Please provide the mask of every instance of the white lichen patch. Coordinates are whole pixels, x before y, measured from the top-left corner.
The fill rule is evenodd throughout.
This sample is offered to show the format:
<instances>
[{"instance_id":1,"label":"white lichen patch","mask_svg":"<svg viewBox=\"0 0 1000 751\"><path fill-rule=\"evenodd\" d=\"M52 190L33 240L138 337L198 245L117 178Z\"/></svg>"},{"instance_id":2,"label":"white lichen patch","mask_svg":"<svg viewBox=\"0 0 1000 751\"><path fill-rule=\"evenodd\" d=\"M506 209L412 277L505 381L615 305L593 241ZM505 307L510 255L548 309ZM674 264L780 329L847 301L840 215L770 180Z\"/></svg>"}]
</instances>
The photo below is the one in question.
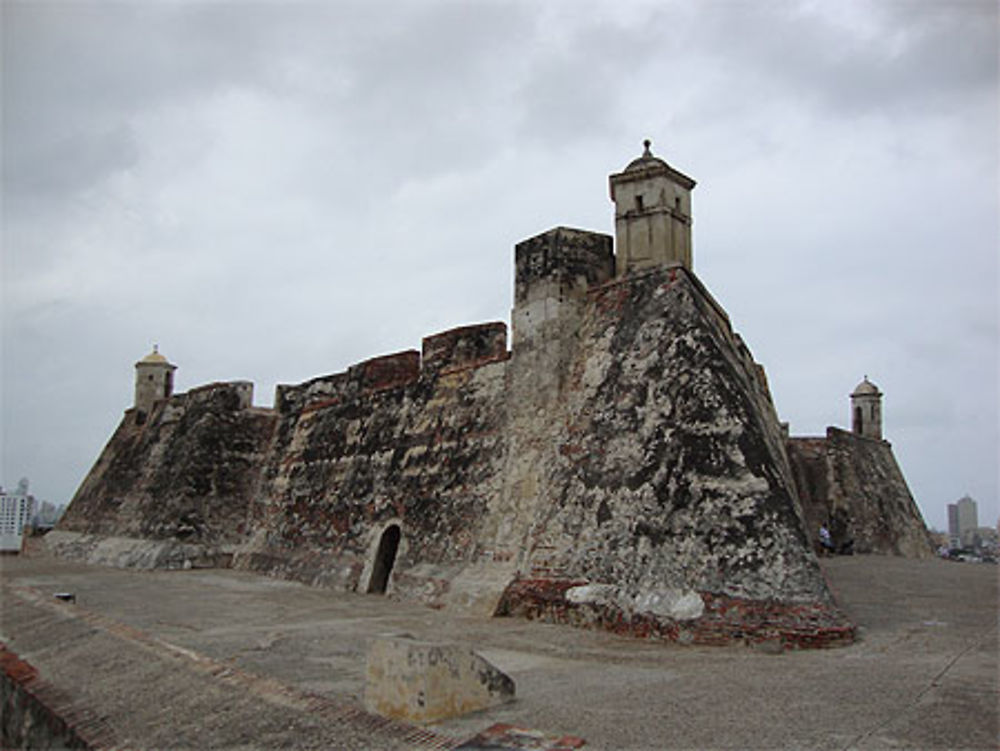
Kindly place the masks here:
<instances>
[{"instance_id":1,"label":"white lichen patch","mask_svg":"<svg viewBox=\"0 0 1000 751\"><path fill-rule=\"evenodd\" d=\"M700 595L693 590L676 588L660 588L643 590L634 594L627 593L619 586L603 583L592 583L571 588L566 591L566 598L571 603L614 607L628 614L649 614L679 620L694 620L704 613L704 603Z\"/></svg>"},{"instance_id":2,"label":"white lichen patch","mask_svg":"<svg viewBox=\"0 0 1000 751\"><path fill-rule=\"evenodd\" d=\"M603 383L614 359L607 346L613 332L609 330L598 341L591 354L585 361L581 385L587 391L593 391Z\"/></svg>"},{"instance_id":3,"label":"white lichen patch","mask_svg":"<svg viewBox=\"0 0 1000 751\"><path fill-rule=\"evenodd\" d=\"M700 617L704 611L704 602L698 593L692 590L684 590L668 588L650 590L637 594L633 599L633 609L638 612L651 613L655 615L668 617L677 620L690 620Z\"/></svg>"}]
</instances>

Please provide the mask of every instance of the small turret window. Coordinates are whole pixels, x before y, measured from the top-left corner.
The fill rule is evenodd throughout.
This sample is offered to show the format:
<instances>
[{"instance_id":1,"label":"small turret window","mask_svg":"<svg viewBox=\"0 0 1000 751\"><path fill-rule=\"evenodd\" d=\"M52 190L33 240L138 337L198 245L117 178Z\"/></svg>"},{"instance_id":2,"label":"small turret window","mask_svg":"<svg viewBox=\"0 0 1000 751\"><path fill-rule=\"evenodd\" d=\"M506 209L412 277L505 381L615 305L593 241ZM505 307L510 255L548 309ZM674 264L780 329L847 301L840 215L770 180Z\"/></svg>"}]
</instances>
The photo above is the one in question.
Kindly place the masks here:
<instances>
[{"instance_id":1,"label":"small turret window","mask_svg":"<svg viewBox=\"0 0 1000 751\"><path fill-rule=\"evenodd\" d=\"M637 211L642 211L644 208L642 195L635 195L635 203Z\"/></svg>"}]
</instances>

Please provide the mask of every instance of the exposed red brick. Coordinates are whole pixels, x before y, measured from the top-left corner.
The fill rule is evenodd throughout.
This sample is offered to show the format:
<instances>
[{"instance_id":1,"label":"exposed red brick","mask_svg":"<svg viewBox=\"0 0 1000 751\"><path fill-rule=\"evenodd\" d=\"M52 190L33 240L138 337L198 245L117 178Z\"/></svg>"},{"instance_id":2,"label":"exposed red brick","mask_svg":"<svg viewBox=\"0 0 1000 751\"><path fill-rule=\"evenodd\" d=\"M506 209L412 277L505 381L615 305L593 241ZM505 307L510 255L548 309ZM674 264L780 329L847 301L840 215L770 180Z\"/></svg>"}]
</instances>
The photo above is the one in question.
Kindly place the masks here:
<instances>
[{"instance_id":1,"label":"exposed red brick","mask_svg":"<svg viewBox=\"0 0 1000 751\"><path fill-rule=\"evenodd\" d=\"M5 644L0 643L0 668L2 668L4 674L12 680L24 685L37 677L37 670L28 663L22 660L14 653L8 650Z\"/></svg>"},{"instance_id":2,"label":"exposed red brick","mask_svg":"<svg viewBox=\"0 0 1000 751\"><path fill-rule=\"evenodd\" d=\"M360 365L361 381L362 388L368 391L377 391L405 385L414 382L420 375L420 355L415 349L402 352L374 358L364 362Z\"/></svg>"}]
</instances>

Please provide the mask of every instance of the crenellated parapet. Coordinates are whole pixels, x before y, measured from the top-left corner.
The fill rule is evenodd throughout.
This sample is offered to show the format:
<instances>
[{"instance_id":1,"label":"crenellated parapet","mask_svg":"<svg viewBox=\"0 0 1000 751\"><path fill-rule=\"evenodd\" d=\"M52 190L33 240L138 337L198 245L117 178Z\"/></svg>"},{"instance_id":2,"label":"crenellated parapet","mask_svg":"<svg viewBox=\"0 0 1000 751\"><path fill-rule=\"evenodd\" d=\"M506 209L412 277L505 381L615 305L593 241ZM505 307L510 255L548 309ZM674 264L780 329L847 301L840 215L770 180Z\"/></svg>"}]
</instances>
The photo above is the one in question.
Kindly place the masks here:
<instances>
[{"instance_id":1,"label":"crenellated parapet","mask_svg":"<svg viewBox=\"0 0 1000 751\"><path fill-rule=\"evenodd\" d=\"M250 409L253 405L254 386L251 381L216 382L196 387L183 394L176 395L189 405L211 403L221 409L234 411Z\"/></svg>"},{"instance_id":2,"label":"crenellated parapet","mask_svg":"<svg viewBox=\"0 0 1000 751\"><path fill-rule=\"evenodd\" d=\"M317 377L300 384L279 384L276 388L274 404L279 413L286 414L356 400L385 391L407 387L443 375L505 361L509 356L506 346L507 326L501 321L459 327L426 337L422 341L422 352L411 350L371 358L349 367L346 371Z\"/></svg>"},{"instance_id":3,"label":"crenellated parapet","mask_svg":"<svg viewBox=\"0 0 1000 751\"><path fill-rule=\"evenodd\" d=\"M501 321L455 328L435 335L425 337L422 342L422 368L426 371L431 371L446 374L473 367L477 367L488 363L506 360L509 355L507 348L507 325Z\"/></svg>"}]
</instances>

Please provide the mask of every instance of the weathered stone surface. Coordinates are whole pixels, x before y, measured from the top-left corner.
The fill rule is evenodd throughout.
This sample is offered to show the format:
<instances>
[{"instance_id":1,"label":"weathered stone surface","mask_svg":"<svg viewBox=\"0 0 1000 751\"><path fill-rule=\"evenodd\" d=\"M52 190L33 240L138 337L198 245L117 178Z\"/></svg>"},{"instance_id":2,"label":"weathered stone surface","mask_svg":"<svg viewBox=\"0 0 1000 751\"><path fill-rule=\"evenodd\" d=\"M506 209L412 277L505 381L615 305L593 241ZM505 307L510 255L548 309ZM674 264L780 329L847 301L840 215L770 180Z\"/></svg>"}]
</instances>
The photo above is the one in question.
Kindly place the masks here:
<instances>
[{"instance_id":1,"label":"weathered stone surface","mask_svg":"<svg viewBox=\"0 0 1000 751\"><path fill-rule=\"evenodd\" d=\"M423 339L421 365L425 369L449 373L507 359L507 327L501 322L460 327Z\"/></svg>"},{"instance_id":2,"label":"weathered stone surface","mask_svg":"<svg viewBox=\"0 0 1000 751\"><path fill-rule=\"evenodd\" d=\"M224 546L188 543L173 539L162 540L89 534L54 529L45 536L44 543L48 549L63 557L99 565L150 570L155 569L180 569L225 567L230 566L233 546Z\"/></svg>"},{"instance_id":3,"label":"weathered stone surface","mask_svg":"<svg viewBox=\"0 0 1000 751\"><path fill-rule=\"evenodd\" d=\"M889 442L830 427L825 438L792 437L788 441L788 449L809 532L818 547L818 530L821 524L828 524L836 549L851 543L855 552L897 555L914 558L933 557L933 545L920 512L910 493Z\"/></svg>"},{"instance_id":4,"label":"weathered stone surface","mask_svg":"<svg viewBox=\"0 0 1000 751\"><path fill-rule=\"evenodd\" d=\"M704 592L752 599L823 600L827 597L804 533L773 407L757 376L756 364L735 338L706 295L686 269L675 267L630 276L595 289L581 325L579 351L559 399L559 418L543 425L551 450L539 469L546 502L538 506L527 548L527 575L587 580L616 587L618 595L636 603L669 592Z\"/></svg>"},{"instance_id":5,"label":"weathered stone surface","mask_svg":"<svg viewBox=\"0 0 1000 751\"><path fill-rule=\"evenodd\" d=\"M475 652L459 645L425 642L403 637L379 637L374 639L368 653L366 679L365 703L368 709L388 717L424 724L476 711L514 700L515 688L513 680Z\"/></svg>"},{"instance_id":6,"label":"weathered stone surface","mask_svg":"<svg viewBox=\"0 0 1000 751\"><path fill-rule=\"evenodd\" d=\"M718 305L689 271L677 266L636 273L588 289L581 303L564 294L562 318L573 318L576 335L550 349L535 335L513 350L507 488L498 517L522 520L518 552L518 577L503 593L497 612L609 629L621 633L698 643L783 639L787 646L821 646L850 642L854 628L834 609L804 530L781 432L762 372Z\"/></svg>"},{"instance_id":7,"label":"weathered stone surface","mask_svg":"<svg viewBox=\"0 0 1000 751\"><path fill-rule=\"evenodd\" d=\"M59 525L59 530L109 538L127 538L165 543L155 552L147 545L147 554L137 558L148 561L150 554L183 565L183 560L216 559L231 553L232 546L246 539L249 505L257 491L261 468L276 419L270 411L251 408L252 385L248 383L212 384L156 403L140 424L135 410L129 410L69 506ZM98 546L96 540L65 546L63 552L94 552ZM187 549L181 558L161 552L180 545ZM106 550L102 562L113 552ZM131 555L125 555L123 560L136 559Z\"/></svg>"},{"instance_id":8,"label":"weathered stone surface","mask_svg":"<svg viewBox=\"0 0 1000 751\"><path fill-rule=\"evenodd\" d=\"M506 337L503 323L479 327L487 345L464 346L478 334L472 327L430 338L431 364L406 383L393 382L375 390L363 376L364 368L352 368L347 373L279 389L277 428L264 474L263 502L254 508L253 522L258 534L237 556L236 566L342 588L368 590L382 535L395 524L402 535L387 586L389 592L436 602L447 600L454 578L475 557L488 498L498 493L504 457L503 427L506 350L497 351L498 336Z\"/></svg>"}]
</instances>

